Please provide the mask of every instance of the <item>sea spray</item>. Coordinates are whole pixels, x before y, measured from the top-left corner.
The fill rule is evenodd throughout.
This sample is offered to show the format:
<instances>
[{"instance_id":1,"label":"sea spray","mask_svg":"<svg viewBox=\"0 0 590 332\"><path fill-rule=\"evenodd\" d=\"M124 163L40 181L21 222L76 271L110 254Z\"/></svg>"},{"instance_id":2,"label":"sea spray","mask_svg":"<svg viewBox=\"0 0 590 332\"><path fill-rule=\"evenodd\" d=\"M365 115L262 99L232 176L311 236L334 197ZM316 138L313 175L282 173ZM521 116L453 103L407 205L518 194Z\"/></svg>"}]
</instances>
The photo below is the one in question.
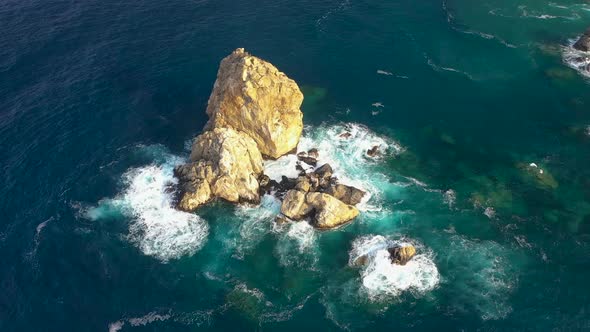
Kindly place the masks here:
<instances>
[{"instance_id":1,"label":"sea spray","mask_svg":"<svg viewBox=\"0 0 590 332\"><path fill-rule=\"evenodd\" d=\"M439 282L440 278L438 270L433 260L431 251L416 243L411 243L419 248L417 255L404 265L391 264L390 254L387 249L396 246L402 246L410 244L403 240L392 240L380 235L374 236L364 236L354 240L350 254L349 264L354 267L361 257L366 257L366 264L361 267L361 277L363 289L371 301L378 301L398 296L405 291L411 291L416 297L435 288Z\"/></svg>"},{"instance_id":2,"label":"sea spray","mask_svg":"<svg viewBox=\"0 0 590 332\"><path fill-rule=\"evenodd\" d=\"M257 206L242 205L237 207L235 214L239 219L235 222L238 226L236 245L233 256L239 259L243 259L244 255L252 251L270 230L275 218L280 213L280 201L275 197L271 195L264 195L261 199L261 204Z\"/></svg>"},{"instance_id":3,"label":"sea spray","mask_svg":"<svg viewBox=\"0 0 590 332\"><path fill-rule=\"evenodd\" d=\"M332 125L306 126L298 146L298 151L307 151L313 148L318 149L319 154L318 167L326 163L331 165L335 175L341 183L353 186L367 192L363 200L357 207L362 211L378 211L382 209L383 194L391 185L387 176L375 169L383 157L392 156L403 152L404 148L398 143L392 139L378 135L365 126L354 123L341 123ZM273 180L280 181L282 175L292 178L297 177L298 173L296 166L298 161L296 155L290 154L275 160L265 161L265 173ZM381 155L373 158L367 156L367 151L377 146ZM313 167L302 164L309 171L313 171Z\"/></svg>"},{"instance_id":4,"label":"sea spray","mask_svg":"<svg viewBox=\"0 0 590 332\"><path fill-rule=\"evenodd\" d=\"M124 191L112 199L102 199L97 207L89 209L86 214L91 220L98 220L111 217L115 214L121 214L131 218L127 239L141 250L144 254L156 257L164 262L186 255L192 255L202 247L207 239L209 228L206 222L196 215L176 210L173 206L173 197L168 188L177 182L173 175L173 168L182 162L182 158L166 153L165 157L160 164L156 163L146 166L129 169L123 176Z\"/></svg>"}]
</instances>

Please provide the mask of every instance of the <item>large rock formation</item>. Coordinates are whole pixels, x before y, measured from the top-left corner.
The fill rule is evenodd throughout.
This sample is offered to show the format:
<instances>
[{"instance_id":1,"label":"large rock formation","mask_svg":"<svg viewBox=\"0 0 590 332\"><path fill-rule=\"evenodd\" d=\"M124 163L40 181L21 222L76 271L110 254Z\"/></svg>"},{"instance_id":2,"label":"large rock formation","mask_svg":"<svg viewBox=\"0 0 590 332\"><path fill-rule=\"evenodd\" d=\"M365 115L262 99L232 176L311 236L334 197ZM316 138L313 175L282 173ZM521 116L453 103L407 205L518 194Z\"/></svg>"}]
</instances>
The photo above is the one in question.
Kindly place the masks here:
<instances>
[{"instance_id":1,"label":"large rock formation","mask_svg":"<svg viewBox=\"0 0 590 332\"><path fill-rule=\"evenodd\" d=\"M346 204L338 199L328 194L319 192L306 192L298 190L289 190L285 196L281 208L281 213L285 216L293 220L299 220L310 217L314 226L323 229L327 229L340 226L350 221L358 216L359 211L356 207Z\"/></svg>"},{"instance_id":2,"label":"large rock formation","mask_svg":"<svg viewBox=\"0 0 590 332\"><path fill-rule=\"evenodd\" d=\"M206 127L208 129L224 127L229 127L245 133L256 141L259 149L262 154L271 158L277 158L293 150L297 146L303 127L301 107L303 96L297 84L271 64L247 53L242 48L238 48L231 54L222 60L220 66L212 93L209 99L207 110L210 119Z\"/></svg>"},{"instance_id":3,"label":"large rock formation","mask_svg":"<svg viewBox=\"0 0 590 332\"><path fill-rule=\"evenodd\" d=\"M250 202L255 203L259 202L259 185L258 180L263 170L262 157L253 139L243 133L227 128L217 128L206 132L196 138L193 144L190 158L191 163L177 167L175 173L180 180L183 193L179 203L179 208L186 211L193 211L201 205L209 201L212 196L222 198L231 202Z\"/></svg>"},{"instance_id":4,"label":"large rock formation","mask_svg":"<svg viewBox=\"0 0 590 332\"><path fill-rule=\"evenodd\" d=\"M319 158L319 151L315 148L298 154L300 177L291 179L284 176L280 184L263 174L262 156L277 158L297 148L303 126L300 108L303 96L296 83L269 63L248 54L242 49L237 49L221 62L214 88L208 102L207 113L210 118L203 133L196 138L193 144L189 163L175 168L175 174L179 181L179 193L178 208L187 211L193 211L216 197L231 202L242 202L259 203L261 194L274 192L276 196L283 199L280 219L285 221L309 218L316 227L324 229L340 226L354 219L360 213L354 205L360 202L365 193L353 187L338 184L330 165L325 164L313 171Z\"/></svg>"},{"instance_id":5,"label":"large rock formation","mask_svg":"<svg viewBox=\"0 0 590 332\"><path fill-rule=\"evenodd\" d=\"M590 29L589 27L573 46L576 49L585 52L590 52Z\"/></svg>"}]
</instances>

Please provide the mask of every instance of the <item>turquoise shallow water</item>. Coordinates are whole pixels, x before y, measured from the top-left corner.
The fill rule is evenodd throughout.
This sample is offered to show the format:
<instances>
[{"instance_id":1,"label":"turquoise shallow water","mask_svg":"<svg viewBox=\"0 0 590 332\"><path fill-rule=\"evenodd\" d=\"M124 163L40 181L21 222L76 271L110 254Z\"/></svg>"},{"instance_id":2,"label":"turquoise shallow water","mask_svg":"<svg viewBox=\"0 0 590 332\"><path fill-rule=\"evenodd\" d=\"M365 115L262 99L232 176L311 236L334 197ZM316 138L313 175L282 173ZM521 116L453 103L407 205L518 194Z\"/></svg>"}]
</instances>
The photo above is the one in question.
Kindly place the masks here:
<instances>
[{"instance_id":1,"label":"turquoise shallow water","mask_svg":"<svg viewBox=\"0 0 590 332\"><path fill-rule=\"evenodd\" d=\"M590 295L587 285L590 251L590 124L588 79L563 60L570 44L590 23L590 5L582 1L449 0L405 1L195 1L83 1L6 1L0 4L0 234L0 331L71 331L316 330L505 330L565 331L590 329ZM305 94L303 147L316 147L344 179L372 193L355 223L337 231L319 232L302 223L284 226L273 225L279 203L267 196L260 207L236 207L219 202L190 215L172 210L166 187L174 166L188 156L187 146L207 121L204 111L220 60L238 46L271 62L297 81ZM384 264L379 250L391 242L415 243L420 253L414 263L400 270ZM376 143L388 148L385 157L375 162L365 159L362 152ZM360 269L349 263L365 251L373 254L370 266ZM284 171L287 159L268 164L268 170ZM345 129L355 133L350 141L336 138Z\"/></svg>"}]
</instances>

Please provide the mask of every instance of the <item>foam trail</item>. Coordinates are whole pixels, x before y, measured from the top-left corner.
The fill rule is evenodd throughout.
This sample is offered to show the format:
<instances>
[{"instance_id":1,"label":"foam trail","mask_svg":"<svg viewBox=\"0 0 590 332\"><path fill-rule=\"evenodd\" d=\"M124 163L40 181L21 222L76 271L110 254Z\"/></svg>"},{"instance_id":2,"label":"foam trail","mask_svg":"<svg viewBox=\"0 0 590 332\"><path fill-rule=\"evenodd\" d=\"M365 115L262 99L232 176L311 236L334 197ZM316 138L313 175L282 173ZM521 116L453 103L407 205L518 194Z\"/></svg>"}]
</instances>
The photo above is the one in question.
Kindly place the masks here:
<instances>
[{"instance_id":1,"label":"foam trail","mask_svg":"<svg viewBox=\"0 0 590 332\"><path fill-rule=\"evenodd\" d=\"M123 327L125 323L121 321L117 321L117 322L110 323L108 327L108 331L111 332L116 332L120 331Z\"/></svg>"},{"instance_id":2,"label":"foam trail","mask_svg":"<svg viewBox=\"0 0 590 332\"><path fill-rule=\"evenodd\" d=\"M398 245L407 245L407 242L399 240L392 240L380 235L374 236L365 236L355 240L349 258L349 263L352 267L360 257L366 256L368 261L361 271L362 285L370 300L375 301L398 296L405 291L409 291L416 295L422 294L435 288L439 282L440 278L438 270L432 259L432 252L424 250L420 245L416 245L422 253L416 255L405 265L396 265L391 263L390 255L386 248Z\"/></svg>"},{"instance_id":3,"label":"foam trail","mask_svg":"<svg viewBox=\"0 0 590 332\"><path fill-rule=\"evenodd\" d=\"M176 210L173 206L173 196L168 191L169 186L177 181L173 175L173 168L182 162L181 158L169 154L162 165L150 165L129 170L123 175L124 191L113 199L103 199L98 206L87 211L86 216L92 220L98 220L112 217L114 213L120 213L131 218L127 239L141 250L144 254L155 257L164 262L186 255L192 255L203 246L208 235L208 224L196 215Z\"/></svg>"},{"instance_id":4,"label":"foam trail","mask_svg":"<svg viewBox=\"0 0 590 332\"><path fill-rule=\"evenodd\" d=\"M275 225L274 231L279 233L279 236L275 251L281 265L286 266L296 266L306 268L313 268L318 260L316 249L317 245L316 241L317 235L317 231L306 221L301 221L297 222L291 222L285 225Z\"/></svg>"},{"instance_id":5,"label":"foam trail","mask_svg":"<svg viewBox=\"0 0 590 332\"><path fill-rule=\"evenodd\" d=\"M236 249L232 249L236 258L243 259L245 254L256 246L270 230L270 225L272 225L275 218L279 213L281 202L277 198L272 195L264 195L261 199L261 205L253 207L246 205L238 206L236 210L236 214L239 218L239 240L236 245Z\"/></svg>"}]
</instances>

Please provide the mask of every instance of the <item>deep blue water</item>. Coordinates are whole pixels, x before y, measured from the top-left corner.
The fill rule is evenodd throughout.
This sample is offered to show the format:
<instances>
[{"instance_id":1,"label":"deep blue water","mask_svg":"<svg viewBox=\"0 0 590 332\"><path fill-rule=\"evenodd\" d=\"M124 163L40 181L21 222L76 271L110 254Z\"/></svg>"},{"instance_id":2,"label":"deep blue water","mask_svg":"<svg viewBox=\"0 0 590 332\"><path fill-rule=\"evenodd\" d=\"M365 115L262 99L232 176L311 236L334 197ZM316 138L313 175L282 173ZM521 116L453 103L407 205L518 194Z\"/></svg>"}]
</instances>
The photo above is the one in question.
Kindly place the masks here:
<instances>
[{"instance_id":1,"label":"deep blue water","mask_svg":"<svg viewBox=\"0 0 590 332\"><path fill-rule=\"evenodd\" d=\"M568 46L590 23L590 4L580 0L454 0L198 1L72 1L4 0L0 6L0 331L65 331L324 330L505 330L566 331L590 329L590 168L590 81L562 60ZM188 155L187 145L206 123L205 109L220 60L238 46L271 62L298 82L306 96L303 108L306 129L303 144L317 147L345 175L373 194L357 221L342 229L320 233L300 223L280 228L272 223L278 204L268 196L260 207L235 207L219 202L190 215L173 211L162 185L172 179L171 168ZM349 266L349 257L369 240L412 241L421 253L419 264L398 271L364 270ZM390 147L384 159L372 162L361 156L375 141ZM356 132L351 144L334 139L345 127Z\"/></svg>"}]
</instances>

